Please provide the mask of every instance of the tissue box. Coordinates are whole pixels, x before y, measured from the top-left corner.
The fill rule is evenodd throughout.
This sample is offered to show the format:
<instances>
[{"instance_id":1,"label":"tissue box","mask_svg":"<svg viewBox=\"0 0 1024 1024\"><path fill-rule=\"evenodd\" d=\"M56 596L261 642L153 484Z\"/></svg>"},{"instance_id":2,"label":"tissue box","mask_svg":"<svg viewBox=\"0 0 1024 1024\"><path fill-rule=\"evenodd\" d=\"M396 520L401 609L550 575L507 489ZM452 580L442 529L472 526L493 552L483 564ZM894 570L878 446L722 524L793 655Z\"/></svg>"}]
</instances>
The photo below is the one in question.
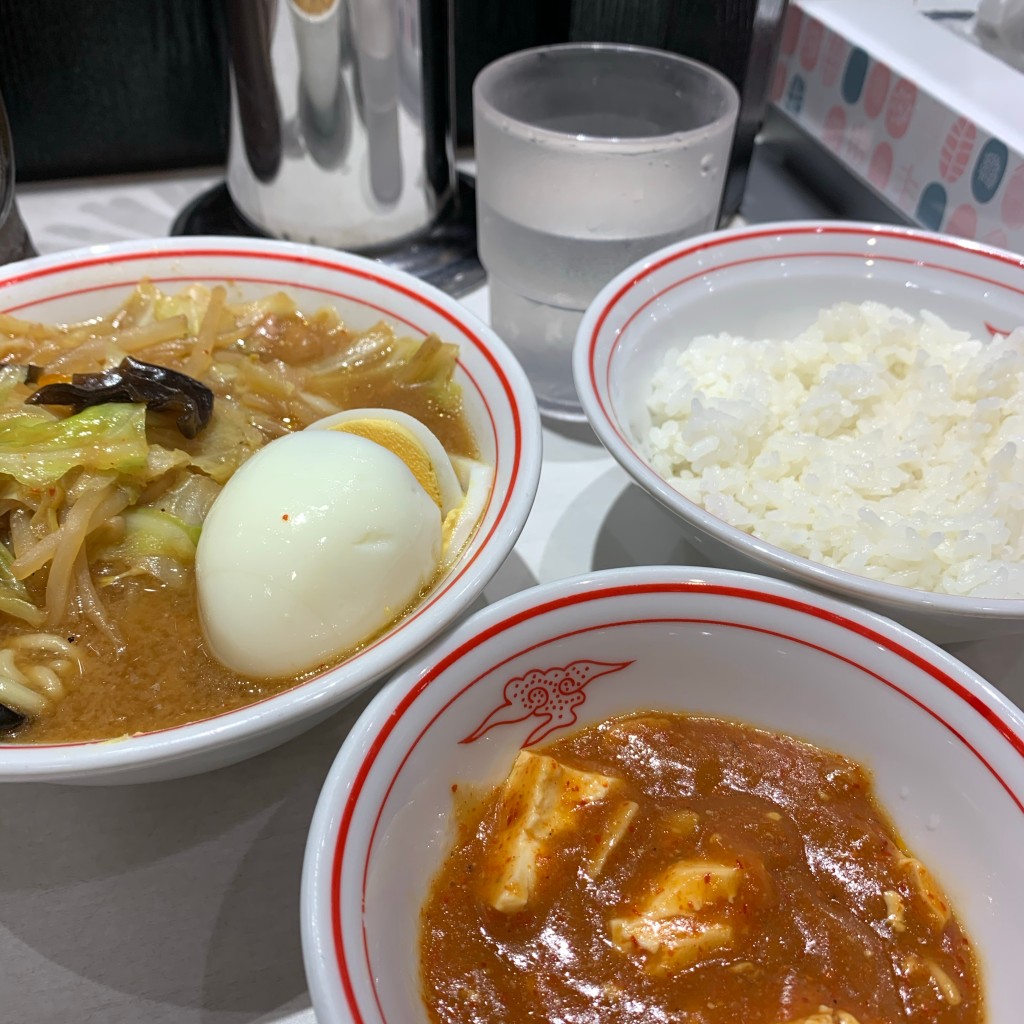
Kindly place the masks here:
<instances>
[{"instance_id":1,"label":"tissue box","mask_svg":"<svg viewBox=\"0 0 1024 1024\"><path fill-rule=\"evenodd\" d=\"M925 229L939 230L1024 253L1024 75L925 15L910 4L887 0L799 0L788 7L771 99L835 157L889 203Z\"/></svg>"}]
</instances>

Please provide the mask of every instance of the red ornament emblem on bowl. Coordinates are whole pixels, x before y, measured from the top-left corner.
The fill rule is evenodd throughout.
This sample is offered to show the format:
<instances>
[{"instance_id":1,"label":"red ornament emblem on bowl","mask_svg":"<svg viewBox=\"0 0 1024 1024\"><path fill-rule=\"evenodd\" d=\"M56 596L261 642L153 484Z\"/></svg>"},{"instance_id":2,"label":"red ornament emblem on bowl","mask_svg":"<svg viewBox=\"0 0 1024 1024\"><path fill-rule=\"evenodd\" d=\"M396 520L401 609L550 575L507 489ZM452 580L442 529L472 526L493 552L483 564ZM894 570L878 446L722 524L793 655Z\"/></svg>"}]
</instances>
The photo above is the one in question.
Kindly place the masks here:
<instances>
[{"instance_id":1,"label":"red ornament emblem on bowl","mask_svg":"<svg viewBox=\"0 0 1024 1024\"><path fill-rule=\"evenodd\" d=\"M538 723L522 744L526 746L536 743L553 732L576 722L576 711L586 700L585 687L596 678L622 670L634 662L615 663L581 660L562 667L529 670L524 675L507 680L503 689L503 703L489 713L476 729L459 742L472 743L496 726L520 722L536 718Z\"/></svg>"}]
</instances>

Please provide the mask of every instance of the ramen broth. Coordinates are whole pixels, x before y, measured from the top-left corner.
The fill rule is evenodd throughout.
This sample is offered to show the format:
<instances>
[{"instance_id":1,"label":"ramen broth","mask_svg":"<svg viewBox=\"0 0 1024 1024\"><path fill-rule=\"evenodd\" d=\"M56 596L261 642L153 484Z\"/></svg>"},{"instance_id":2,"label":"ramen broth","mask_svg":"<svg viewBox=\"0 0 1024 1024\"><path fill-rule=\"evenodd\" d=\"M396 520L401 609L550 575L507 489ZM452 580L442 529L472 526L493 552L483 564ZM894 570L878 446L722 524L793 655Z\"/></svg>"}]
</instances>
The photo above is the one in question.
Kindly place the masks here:
<instances>
[{"instance_id":1,"label":"ramen broth","mask_svg":"<svg viewBox=\"0 0 1024 1024\"><path fill-rule=\"evenodd\" d=\"M191 579L181 588L122 586L114 594L104 594L110 614L117 619L125 644L116 644L89 620L80 620L64 633L81 662L82 673L51 712L30 720L14 731L0 737L0 742L60 743L108 739L160 730L207 719L254 703L284 691L330 667L326 665L285 678L253 679L239 676L210 655L196 611L195 584ZM0 629L0 643L23 631L6 623ZM375 638L370 639L338 660L345 660Z\"/></svg>"},{"instance_id":2,"label":"ramen broth","mask_svg":"<svg viewBox=\"0 0 1024 1024\"><path fill-rule=\"evenodd\" d=\"M666 713L616 718L520 755L505 783L489 794L459 792L457 837L423 907L420 940L422 992L432 1021L457 1024L533 1021L617 1024L629 1021L671 1021L688 1024L982 1024L983 1001L977 965L966 937L936 881L906 847L874 797L866 769L846 758L791 738L724 721Z\"/></svg>"},{"instance_id":3,"label":"ramen broth","mask_svg":"<svg viewBox=\"0 0 1024 1024\"><path fill-rule=\"evenodd\" d=\"M148 440L169 449L201 453L205 437L221 438L234 429L240 439L226 470L211 456L212 491L259 446L342 409L369 407L399 410L420 420L438 437L449 456L478 459L478 450L451 375L457 350L434 339L421 343L396 338L391 328L381 324L361 334L346 330L332 310L321 311L307 318L284 296L232 307L203 291L198 312L181 299L178 320L209 323L211 303L222 302L220 320L214 325L224 349L197 353L195 330L182 337L161 337L150 347L131 347L133 357L189 374L214 390L213 416L205 433L190 441L176 432L172 414L151 411L145 415ZM108 529L102 524L85 541L91 590L102 605L100 614L85 614L81 593L68 599L66 611L48 610L49 619L41 627L0 611L0 653L14 646L16 662L32 661L36 650L16 646L27 637L49 636L63 646L56 659L64 684L62 697L47 701L45 709L14 723L0 715L0 742L55 743L115 738L202 720L281 692L327 667L323 664L283 679L244 679L210 656L198 613L194 566L186 563L171 585L142 571L116 572L95 555L117 530L116 513ZM59 367L64 378L116 364L124 353L118 342L134 330L124 310L149 310L139 330L167 336L151 312L167 299L146 283L120 310L95 326L44 328L0 316L0 347L5 365L34 365ZM81 485L80 469L74 468L48 487L58 496L49 512L43 492L0 475L0 541L15 560L28 541L35 543L66 520L67 511L55 502ZM46 611L50 562L19 582L27 599ZM25 383L9 389L3 415L18 415L36 385ZM205 463L179 472L201 476L208 470ZM146 493L161 484L148 481L131 491ZM18 540L12 516L22 515ZM392 624L411 610L399 607ZM368 635L355 650L376 638ZM72 410L53 410L60 417Z\"/></svg>"},{"instance_id":4,"label":"ramen broth","mask_svg":"<svg viewBox=\"0 0 1024 1024\"><path fill-rule=\"evenodd\" d=\"M112 738L135 732L146 732L203 719L248 704L293 685L294 679L252 681L240 679L208 655L195 609L195 588L191 582L183 589L127 587L108 597L108 610L117 618L127 642L122 651L102 632L86 620L84 628L66 633L82 663L82 675L51 715L42 715L14 734L13 739L43 743ZM7 623L5 639L13 633ZM133 636L145 642L131 643Z\"/></svg>"}]
</instances>

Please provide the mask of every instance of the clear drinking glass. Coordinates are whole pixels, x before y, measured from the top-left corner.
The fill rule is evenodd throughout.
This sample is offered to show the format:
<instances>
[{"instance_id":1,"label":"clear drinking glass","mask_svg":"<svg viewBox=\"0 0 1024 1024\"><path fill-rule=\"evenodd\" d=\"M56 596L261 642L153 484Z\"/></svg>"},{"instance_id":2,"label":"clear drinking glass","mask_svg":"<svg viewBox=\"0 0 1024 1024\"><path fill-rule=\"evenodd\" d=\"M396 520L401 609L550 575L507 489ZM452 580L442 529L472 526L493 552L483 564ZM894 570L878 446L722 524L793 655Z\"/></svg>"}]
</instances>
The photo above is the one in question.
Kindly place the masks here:
<instances>
[{"instance_id":1,"label":"clear drinking glass","mask_svg":"<svg viewBox=\"0 0 1024 1024\"><path fill-rule=\"evenodd\" d=\"M631 263L669 243L715 227L739 104L738 92L724 76L699 62L658 50L614 44L569 44L525 50L500 59L479 72L473 87L479 253L489 278L491 324L514 350L534 386L542 413L555 419L582 420L571 372L571 348L583 311L604 284Z\"/></svg>"}]
</instances>

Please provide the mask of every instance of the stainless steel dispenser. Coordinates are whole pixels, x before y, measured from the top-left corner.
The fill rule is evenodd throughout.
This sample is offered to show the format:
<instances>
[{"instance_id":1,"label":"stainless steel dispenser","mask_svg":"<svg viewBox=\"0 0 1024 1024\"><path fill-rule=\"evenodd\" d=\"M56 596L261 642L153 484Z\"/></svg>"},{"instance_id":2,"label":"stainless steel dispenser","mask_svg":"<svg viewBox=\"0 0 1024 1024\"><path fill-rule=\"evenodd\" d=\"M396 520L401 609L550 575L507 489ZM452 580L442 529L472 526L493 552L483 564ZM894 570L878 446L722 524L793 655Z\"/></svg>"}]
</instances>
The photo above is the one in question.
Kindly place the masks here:
<instances>
[{"instance_id":1,"label":"stainless steel dispenser","mask_svg":"<svg viewBox=\"0 0 1024 1024\"><path fill-rule=\"evenodd\" d=\"M15 174L13 146L2 96L0 99L0 264L23 259L37 254L19 213L15 195Z\"/></svg>"},{"instance_id":2,"label":"stainless steel dispenser","mask_svg":"<svg viewBox=\"0 0 1024 1024\"><path fill-rule=\"evenodd\" d=\"M372 251L412 237L428 228L456 195L451 124L452 92L449 0L226 0L231 56L231 115L227 183L234 205L258 229L273 236L341 248Z\"/></svg>"}]
</instances>

